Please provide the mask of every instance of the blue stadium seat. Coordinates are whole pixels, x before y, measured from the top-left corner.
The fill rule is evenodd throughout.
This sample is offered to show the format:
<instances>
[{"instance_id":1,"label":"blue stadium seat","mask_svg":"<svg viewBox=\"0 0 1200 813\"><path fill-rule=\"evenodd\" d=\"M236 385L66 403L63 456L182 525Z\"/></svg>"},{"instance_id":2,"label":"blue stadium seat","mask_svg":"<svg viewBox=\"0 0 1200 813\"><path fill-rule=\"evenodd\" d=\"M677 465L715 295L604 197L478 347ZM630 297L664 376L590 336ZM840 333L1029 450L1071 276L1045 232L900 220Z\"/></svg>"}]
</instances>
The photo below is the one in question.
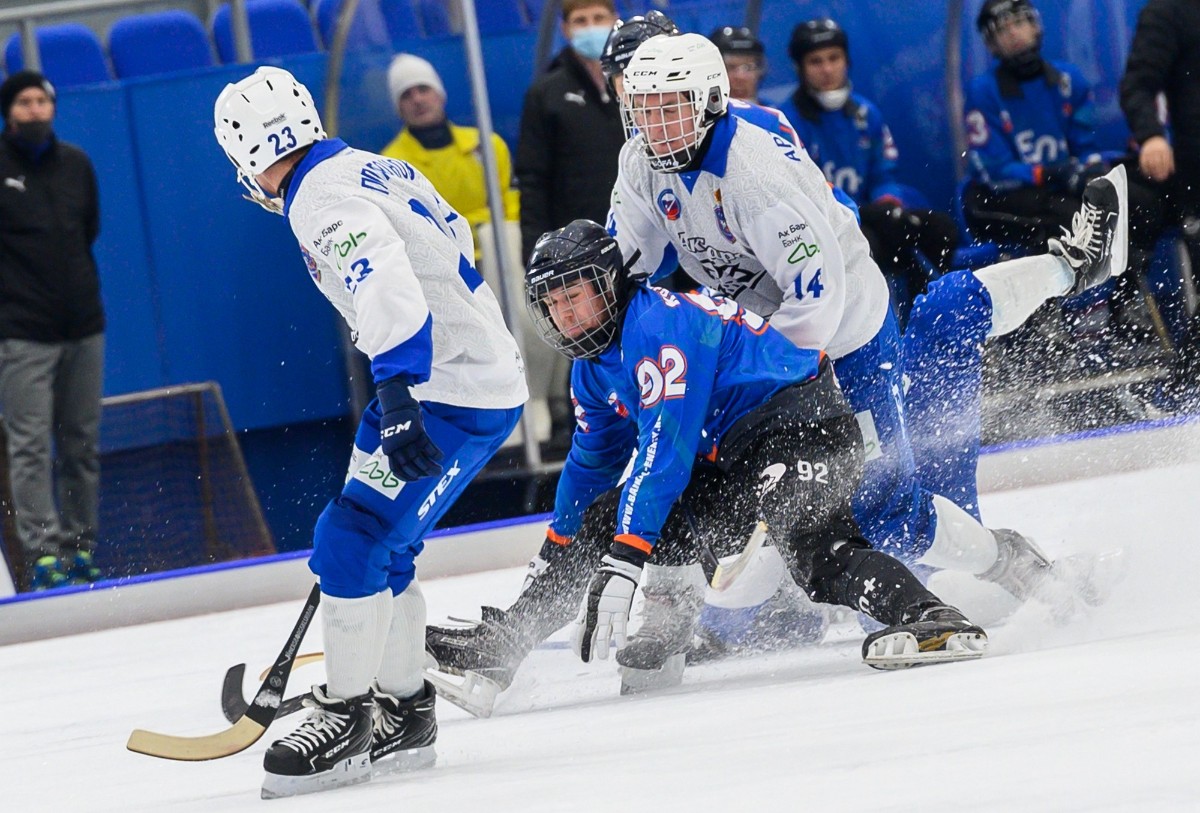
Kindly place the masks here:
<instances>
[{"instance_id":1,"label":"blue stadium seat","mask_svg":"<svg viewBox=\"0 0 1200 813\"><path fill-rule=\"evenodd\" d=\"M405 42L424 35L424 28L417 13L413 0L380 0L379 7L392 43Z\"/></svg>"},{"instance_id":2,"label":"blue stadium seat","mask_svg":"<svg viewBox=\"0 0 1200 813\"><path fill-rule=\"evenodd\" d=\"M253 58L260 59L314 52L318 50L312 22L305 8L296 0L246 0L246 7L253 48ZM213 17L211 26L219 57L222 62L227 64L236 62L236 57L229 3L220 6Z\"/></svg>"},{"instance_id":3,"label":"blue stadium seat","mask_svg":"<svg viewBox=\"0 0 1200 813\"><path fill-rule=\"evenodd\" d=\"M481 35L500 34L524 30L528 26L521 0L488 0L488 2L476 3L476 9Z\"/></svg>"},{"instance_id":4,"label":"blue stadium seat","mask_svg":"<svg viewBox=\"0 0 1200 813\"><path fill-rule=\"evenodd\" d=\"M169 10L164 12L133 15L120 19L112 27L109 33L109 52L116 76L121 79L208 67L214 64L213 50L207 34L200 20L191 13L181 10Z\"/></svg>"},{"instance_id":5,"label":"blue stadium seat","mask_svg":"<svg viewBox=\"0 0 1200 813\"><path fill-rule=\"evenodd\" d=\"M42 71L57 88L62 88L108 81L112 79L102 45L97 36L86 26L74 23L40 27L35 31L40 54ZM25 64L19 34L14 33L7 41L5 49L5 61L9 75L23 69Z\"/></svg>"},{"instance_id":6,"label":"blue stadium seat","mask_svg":"<svg viewBox=\"0 0 1200 813\"><path fill-rule=\"evenodd\" d=\"M390 48L391 40L385 19L381 12L380 4L375 3L358 3L347 41L347 50L354 50L375 47ZM313 14L322 43L326 49L332 48L339 16L344 5L343 0L316 0L313 6Z\"/></svg>"},{"instance_id":7,"label":"blue stadium seat","mask_svg":"<svg viewBox=\"0 0 1200 813\"><path fill-rule=\"evenodd\" d=\"M423 27L427 36L443 36L455 33L452 24L448 10L443 0L418 0L423 21Z\"/></svg>"}]
</instances>

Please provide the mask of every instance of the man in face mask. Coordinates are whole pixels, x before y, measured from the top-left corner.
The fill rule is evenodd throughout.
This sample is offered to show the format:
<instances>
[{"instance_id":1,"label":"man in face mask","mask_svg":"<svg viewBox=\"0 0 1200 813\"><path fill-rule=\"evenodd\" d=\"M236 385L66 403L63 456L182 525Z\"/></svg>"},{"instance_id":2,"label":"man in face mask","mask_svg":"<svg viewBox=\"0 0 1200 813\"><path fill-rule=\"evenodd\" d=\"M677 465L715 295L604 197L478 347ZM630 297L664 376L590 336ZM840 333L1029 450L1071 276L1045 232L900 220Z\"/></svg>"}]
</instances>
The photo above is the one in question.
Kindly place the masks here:
<instances>
[{"instance_id":1,"label":"man in face mask","mask_svg":"<svg viewBox=\"0 0 1200 813\"><path fill-rule=\"evenodd\" d=\"M24 555L24 586L38 589L94 581L100 576L91 558L96 539L99 464L98 443L105 322L92 246L99 229L98 191L92 163L80 149L57 140L52 128L55 112L55 90L39 72L21 70L0 85L0 108L6 124L0 144L0 414L4 415L17 533Z\"/></svg>"},{"instance_id":2,"label":"man in face mask","mask_svg":"<svg viewBox=\"0 0 1200 813\"><path fill-rule=\"evenodd\" d=\"M849 44L846 32L832 19L815 19L797 24L792 33L788 49L801 84L780 108L829 182L849 195L858 206L862 229L870 244L872 255L888 279L902 324L913 298L923 292L931 274L947 273L957 239L957 228L948 213L929 210L913 189L897 182L898 151L878 106L860 94L853 92L849 78Z\"/></svg>"},{"instance_id":3,"label":"man in face mask","mask_svg":"<svg viewBox=\"0 0 1200 813\"><path fill-rule=\"evenodd\" d=\"M520 191L520 216L523 256L528 257L539 236L580 218L603 223L608 213L610 193L617 178L619 152L625 141L619 103L608 86L599 63L607 38L618 18L612 0L562 0L561 33L569 45L555 56L547 72L532 84L525 96L514 168ZM552 443L565 450L575 423L564 369L551 384L550 408L553 427Z\"/></svg>"}]
</instances>

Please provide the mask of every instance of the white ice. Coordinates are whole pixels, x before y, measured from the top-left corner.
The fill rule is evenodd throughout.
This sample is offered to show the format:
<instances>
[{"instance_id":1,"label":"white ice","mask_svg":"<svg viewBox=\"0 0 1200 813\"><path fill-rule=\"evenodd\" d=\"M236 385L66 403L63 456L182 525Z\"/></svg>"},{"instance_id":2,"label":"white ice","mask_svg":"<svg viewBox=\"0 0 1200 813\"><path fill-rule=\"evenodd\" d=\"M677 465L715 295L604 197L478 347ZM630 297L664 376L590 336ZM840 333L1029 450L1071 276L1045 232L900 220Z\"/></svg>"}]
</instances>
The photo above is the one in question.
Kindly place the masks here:
<instances>
[{"instance_id":1,"label":"white ice","mask_svg":"<svg viewBox=\"0 0 1200 813\"><path fill-rule=\"evenodd\" d=\"M861 664L857 636L800 651L690 669L681 688L653 696L621 698L613 665L581 665L564 649L535 651L490 720L477 720L442 702L437 767L419 774L393 775L359 786L279 801L260 800L261 758L268 742L298 719L279 721L253 748L229 758L205 763L164 762L124 750L133 727L196 736L225 728L217 697L226 666L244 660L254 673L275 655L300 606L292 603L0 648L0 811L468 811L681 810L944 811L1199 810L1200 675L1200 559L1194 518L1200 466L1190 465L989 495L982 504L990 525L1021 528L1054 554L1122 547L1127 555L1127 576L1106 605L1064 627L1051 627L1040 609L1028 605L991 631L991 650L983 660L893 673L877 672ZM515 595L522 573L511 570L424 583L432 618L476 612L479 603L505 603ZM289 694L323 680L320 665L296 672ZM957 586L965 605L988 598ZM303 649L321 648L315 631Z\"/></svg>"}]
</instances>

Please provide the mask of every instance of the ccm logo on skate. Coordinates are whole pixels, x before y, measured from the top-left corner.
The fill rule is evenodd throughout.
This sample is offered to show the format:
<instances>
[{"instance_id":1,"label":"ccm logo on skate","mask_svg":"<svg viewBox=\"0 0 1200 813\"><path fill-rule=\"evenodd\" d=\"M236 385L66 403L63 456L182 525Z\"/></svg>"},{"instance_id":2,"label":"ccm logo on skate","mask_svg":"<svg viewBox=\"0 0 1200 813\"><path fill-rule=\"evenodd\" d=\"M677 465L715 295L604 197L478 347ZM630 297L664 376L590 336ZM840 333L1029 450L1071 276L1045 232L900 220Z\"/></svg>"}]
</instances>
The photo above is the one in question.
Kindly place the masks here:
<instances>
[{"instance_id":1,"label":"ccm logo on skate","mask_svg":"<svg viewBox=\"0 0 1200 813\"><path fill-rule=\"evenodd\" d=\"M390 437L399 433L408 431L411 428L412 420L399 424L385 428L381 433L381 437Z\"/></svg>"},{"instance_id":2,"label":"ccm logo on skate","mask_svg":"<svg viewBox=\"0 0 1200 813\"><path fill-rule=\"evenodd\" d=\"M449 470L441 479L435 488L427 497L418 510L418 518L423 519L431 508L434 506L439 496L445 492L451 482L461 471L456 460Z\"/></svg>"}]
</instances>

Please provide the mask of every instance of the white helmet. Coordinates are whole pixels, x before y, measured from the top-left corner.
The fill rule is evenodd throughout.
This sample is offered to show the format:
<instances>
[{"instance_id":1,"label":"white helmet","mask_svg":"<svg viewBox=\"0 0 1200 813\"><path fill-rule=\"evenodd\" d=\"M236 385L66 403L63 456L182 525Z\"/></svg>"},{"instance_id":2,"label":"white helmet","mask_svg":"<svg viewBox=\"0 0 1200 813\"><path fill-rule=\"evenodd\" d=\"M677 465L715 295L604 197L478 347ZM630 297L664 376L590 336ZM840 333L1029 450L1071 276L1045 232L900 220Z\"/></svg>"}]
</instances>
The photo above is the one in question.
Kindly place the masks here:
<instances>
[{"instance_id":1,"label":"white helmet","mask_svg":"<svg viewBox=\"0 0 1200 813\"><path fill-rule=\"evenodd\" d=\"M238 171L238 181L249 190L249 199L274 212L282 213L282 200L266 196L254 178L270 166L291 153L326 137L319 115L310 92L287 71L277 67L263 66L241 81L227 85L216 100L214 111L216 139Z\"/></svg>"},{"instance_id":2,"label":"white helmet","mask_svg":"<svg viewBox=\"0 0 1200 813\"><path fill-rule=\"evenodd\" d=\"M729 96L728 74L720 51L709 39L697 34L683 34L677 36L657 35L641 44L625 68L622 107L627 137L641 139L643 149L652 168L660 172L679 172L688 166L714 122L726 112Z\"/></svg>"}]
</instances>

